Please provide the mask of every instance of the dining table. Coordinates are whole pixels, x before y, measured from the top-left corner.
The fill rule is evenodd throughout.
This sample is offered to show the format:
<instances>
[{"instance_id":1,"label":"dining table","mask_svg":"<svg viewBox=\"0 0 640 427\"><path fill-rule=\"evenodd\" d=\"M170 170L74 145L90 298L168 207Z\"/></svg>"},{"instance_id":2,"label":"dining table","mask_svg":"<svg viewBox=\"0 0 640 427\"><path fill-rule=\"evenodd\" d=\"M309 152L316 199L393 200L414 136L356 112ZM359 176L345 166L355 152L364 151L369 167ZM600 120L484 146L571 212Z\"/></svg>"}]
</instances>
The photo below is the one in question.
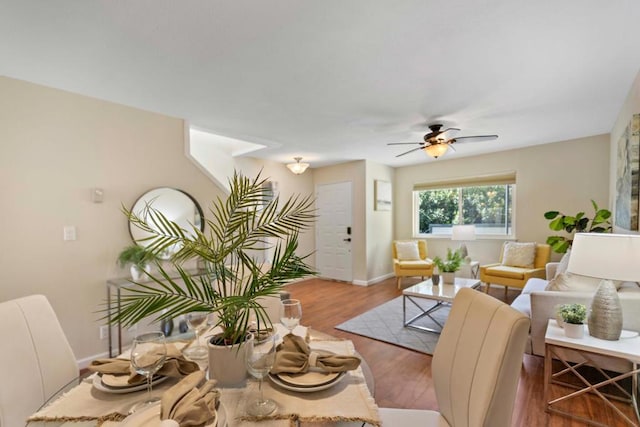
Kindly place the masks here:
<instances>
[{"instance_id":1,"label":"dining table","mask_svg":"<svg viewBox=\"0 0 640 427\"><path fill-rule=\"evenodd\" d=\"M329 351L337 354L354 355L360 358L360 365L355 369L349 371L329 387L301 391L277 384L277 380L264 380L262 386L265 397L275 400L279 406L273 414L259 419L247 415L244 407L247 401L258 394L258 380L249 378L239 386L220 388L220 402L217 427L281 427L380 426L380 419L373 395L375 387L372 372L364 359L355 349L352 341L340 338L302 326L297 326L292 332L304 338L312 350ZM146 388L130 393L110 393L98 386L95 373L87 376L76 378L48 399L41 408L28 418L26 427L139 427L152 427L160 425L159 421L138 423L136 417L143 419L135 412L129 414L129 409L145 398ZM159 397L180 380L170 378L153 386L152 395ZM289 331L280 324L274 324L275 333L282 337ZM212 327L203 337L211 336L219 331ZM175 345L186 348L190 343L176 341ZM200 360L199 364L201 369L207 370L207 362ZM125 359L129 357L128 351L124 351L119 357Z\"/></svg>"}]
</instances>

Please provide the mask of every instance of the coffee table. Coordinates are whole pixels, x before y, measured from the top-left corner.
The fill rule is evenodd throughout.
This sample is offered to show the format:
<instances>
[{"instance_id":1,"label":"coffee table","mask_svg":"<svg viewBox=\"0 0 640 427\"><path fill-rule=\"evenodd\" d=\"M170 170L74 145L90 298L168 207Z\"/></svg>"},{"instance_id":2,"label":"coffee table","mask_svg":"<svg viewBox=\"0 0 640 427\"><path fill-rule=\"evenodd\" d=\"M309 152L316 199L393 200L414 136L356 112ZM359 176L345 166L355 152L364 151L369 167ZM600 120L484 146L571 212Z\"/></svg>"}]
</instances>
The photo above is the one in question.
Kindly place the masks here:
<instances>
[{"instance_id":1,"label":"coffee table","mask_svg":"<svg viewBox=\"0 0 640 427\"><path fill-rule=\"evenodd\" d=\"M477 289L481 284L480 280L475 279L457 278L456 276L454 284L445 284L441 283L437 286L433 285L431 279L419 283L403 290L403 318L405 327L440 334L442 330L443 325L431 315L442 308L451 304L458 291L463 288ZM427 316L440 327L438 329L413 324L418 320ZM420 313L407 320L407 315L406 306L408 300L420 309ZM427 300L436 301L436 304L426 309L417 302L422 299Z\"/></svg>"}]
</instances>

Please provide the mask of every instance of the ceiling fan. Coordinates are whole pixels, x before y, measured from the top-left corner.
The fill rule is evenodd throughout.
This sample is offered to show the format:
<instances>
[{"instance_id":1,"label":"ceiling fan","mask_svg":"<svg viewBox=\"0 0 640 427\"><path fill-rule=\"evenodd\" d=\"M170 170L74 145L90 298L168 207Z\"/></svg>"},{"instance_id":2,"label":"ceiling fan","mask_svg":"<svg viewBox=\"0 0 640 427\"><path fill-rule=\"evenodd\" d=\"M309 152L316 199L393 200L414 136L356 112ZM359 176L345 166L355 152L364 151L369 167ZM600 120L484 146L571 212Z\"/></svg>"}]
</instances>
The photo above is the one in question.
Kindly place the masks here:
<instances>
[{"instance_id":1,"label":"ceiling fan","mask_svg":"<svg viewBox=\"0 0 640 427\"><path fill-rule=\"evenodd\" d=\"M437 158L446 153L449 148L456 151L452 145L456 142L481 141L485 141L497 139L499 135L489 135L467 136L455 137L447 138L445 134L450 131L461 131L457 128L447 128L442 130L442 124L433 124L428 126L431 132L423 136L424 141L416 142L409 142L389 143L386 145L413 145L418 144L419 146L403 153L394 156L399 157L418 150L423 150L432 157Z\"/></svg>"}]
</instances>

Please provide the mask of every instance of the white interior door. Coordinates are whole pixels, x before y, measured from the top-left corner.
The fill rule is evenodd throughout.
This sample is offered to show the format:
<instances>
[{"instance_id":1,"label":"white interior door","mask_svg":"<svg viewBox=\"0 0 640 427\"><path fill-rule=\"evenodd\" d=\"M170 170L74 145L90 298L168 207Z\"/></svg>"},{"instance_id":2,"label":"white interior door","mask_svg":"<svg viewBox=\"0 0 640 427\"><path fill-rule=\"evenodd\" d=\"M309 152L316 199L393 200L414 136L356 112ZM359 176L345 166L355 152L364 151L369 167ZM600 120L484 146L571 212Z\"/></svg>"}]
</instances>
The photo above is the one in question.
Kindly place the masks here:
<instances>
[{"instance_id":1,"label":"white interior door","mask_svg":"<svg viewBox=\"0 0 640 427\"><path fill-rule=\"evenodd\" d=\"M316 204L318 217L316 225L316 262L319 275L324 278L352 282L352 255L351 251L352 239L352 182L347 182L321 185L316 186Z\"/></svg>"}]
</instances>

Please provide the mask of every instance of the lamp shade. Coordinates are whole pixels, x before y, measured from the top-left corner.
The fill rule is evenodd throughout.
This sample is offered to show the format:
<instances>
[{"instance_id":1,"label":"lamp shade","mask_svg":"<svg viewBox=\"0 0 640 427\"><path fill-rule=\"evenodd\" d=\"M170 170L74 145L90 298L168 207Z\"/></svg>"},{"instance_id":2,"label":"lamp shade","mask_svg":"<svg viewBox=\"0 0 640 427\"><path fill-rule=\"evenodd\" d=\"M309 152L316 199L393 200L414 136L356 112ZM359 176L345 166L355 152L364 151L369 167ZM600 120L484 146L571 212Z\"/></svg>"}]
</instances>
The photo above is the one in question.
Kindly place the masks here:
<instances>
[{"instance_id":1,"label":"lamp shade","mask_svg":"<svg viewBox=\"0 0 640 427\"><path fill-rule=\"evenodd\" d=\"M460 241L476 240L475 228L475 225L454 225L452 228L452 235L451 240Z\"/></svg>"},{"instance_id":2,"label":"lamp shade","mask_svg":"<svg viewBox=\"0 0 640 427\"><path fill-rule=\"evenodd\" d=\"M299 175L305 172L309 165L308 163L301 163L302 157L295 157L296 163L290 163L286 165L288 169L292 172L297 175Z\"/></svg>"},{"instance_id":3,"label":"lamp shade","mask_svg":"<svg viewBox=\"0 0 640 427\"><path fill-rule=\"evenodd\" d=\"M434 143L436 144L427 145L423 150L429 155L434 158L437 158L442 155L446 153L448 149L448 145L444 143Z\"/></svg>"},{"instance_id":4,"label":"lamp shade","mask_svg":"<svg viewBox=\"0 0 640 427\"><path fill-rule=\"evenodd\" d=\"M640 235L632 235L601 233L577 233L574 237L567 271L581 275L612 280L629 281L640 281Z\"/></svg>"}]
</instances>

